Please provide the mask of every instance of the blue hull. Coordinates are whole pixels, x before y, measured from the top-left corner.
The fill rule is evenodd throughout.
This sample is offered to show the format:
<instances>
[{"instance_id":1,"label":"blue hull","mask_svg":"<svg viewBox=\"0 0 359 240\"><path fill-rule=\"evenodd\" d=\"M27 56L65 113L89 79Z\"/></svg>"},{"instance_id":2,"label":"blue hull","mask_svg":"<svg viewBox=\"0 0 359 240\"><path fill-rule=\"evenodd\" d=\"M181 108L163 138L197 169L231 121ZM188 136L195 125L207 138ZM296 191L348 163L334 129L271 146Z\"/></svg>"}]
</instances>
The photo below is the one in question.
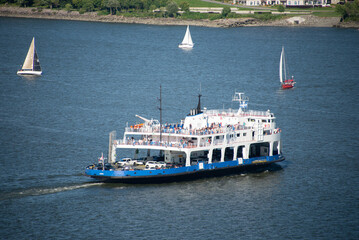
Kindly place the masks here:
<instances>
[{"instance_id":1,"label":"blue hull","mask_svg":"<svg viewBox=\"0 0 359 240\"><path fill-rule=\"evenodd\" d=\"M193 180L201 178L221 176L256 170L257 169L278 162L285 160L285 157L281 155L272 156L244 159L241 165L237 160L231 161L219 162L208 164L203 163L203 165L199 164L192 166L175 168L152 170L131 170L127 171L105 170L86 169L84 174L100 181L107 182L130 183L162 183Z\"/></svg>"}]
</instances>

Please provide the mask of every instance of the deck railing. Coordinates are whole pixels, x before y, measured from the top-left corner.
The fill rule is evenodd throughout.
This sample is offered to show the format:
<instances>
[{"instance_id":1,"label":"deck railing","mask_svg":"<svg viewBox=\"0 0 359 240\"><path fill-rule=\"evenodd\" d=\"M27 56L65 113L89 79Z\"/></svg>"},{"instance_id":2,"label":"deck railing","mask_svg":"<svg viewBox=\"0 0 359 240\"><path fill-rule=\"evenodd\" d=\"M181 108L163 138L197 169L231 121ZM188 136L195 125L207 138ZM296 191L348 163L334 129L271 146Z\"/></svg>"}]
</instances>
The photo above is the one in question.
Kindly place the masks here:
<instances>
[{"instance_id":1,"label":"deck railing","mask_svg":"<svg viewBox=\"0 0 359 240\"><path fill-rule=\"evenodd\" d=\"M124 140L126 141L121 140L117 140L113 142L116 145L123 145L142 146L162 146L167 147L186 148L192 148L197 147L197 144L191 143L186 142L186 143L177 142L173 142L161 141L163 142L157 141L153 141L135 140Z\"/></svg>"},{"instance_id":2,"label":"deck railing","mask_svg":"<svg viewBox=\"0 0 359 240\"><path fill-rule=\"evenodd\" d=\"M187 140L173 141L153 141L146 139L142 139L138 140L134 139L130 139L122 140L124 139L115 140L114 143L117 146L121 145L134 146L161 146L165 147L186 148L204 147L215 146L221 146L225 144L229 144L229 145L237 143L241 143L255 140L255 137L251 136L252 135L248 135L240 137L236 138L222 139L217 139L213 140L213 143L206 141L205 142L201 141L199 145L197 142L191 142ZM263 135L267 136L265 135L277 134L281 132L281 130L280 129L276 129L269 133Z\"/></svg>"},{"instance_id":3,"label":"deck railing","mask_svg":"<svg viewBox=\"0 0 359 240\"><path fill-rule=\"evenodd\" d=\"M236 116L243 117L251 116L256 117L269 117L274 115L268 111L258 111L250 110L243 112L238 112L238 110L229 109L225 109L223 110L207 110L204 112L208 115L215 116L223 116L232 117Z\"/></svg>"},{"instance_id":4,"label":"deck railing","mask_svg":"<svg viewBox=\"0 0 359 240\"><path fill-rule=\"evenodd\" d=\"M207 135L223 133L228 133L232 131L241 130L247 130L253 128L242 125L238 125L227 127L203 128L205 129L189 129L170 127L162 127L162 133L168 133L182 135ZM151 134L156 133L160 133L159 127L146 127L138 128L126 127L125 130L126 133L147 133Z\"/></svg>"}]
</instances>

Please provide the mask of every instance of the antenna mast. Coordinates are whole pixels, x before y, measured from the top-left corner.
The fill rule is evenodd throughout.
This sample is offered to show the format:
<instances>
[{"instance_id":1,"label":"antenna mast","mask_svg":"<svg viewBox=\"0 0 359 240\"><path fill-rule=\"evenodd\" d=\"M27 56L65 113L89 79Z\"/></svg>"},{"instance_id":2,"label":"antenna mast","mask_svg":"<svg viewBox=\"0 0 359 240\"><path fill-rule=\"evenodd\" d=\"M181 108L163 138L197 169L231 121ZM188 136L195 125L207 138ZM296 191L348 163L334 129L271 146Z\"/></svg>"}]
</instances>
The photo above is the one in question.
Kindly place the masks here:
<instances>
[{"instance_id":1,"label":"antenna mast","mask_svg":"<svg viewBox=\"0 0 359 240\"><path fill-rule=\"evenodd\" d=\"M201 92L201 82L200 84L200 88L199 91L200 89L198 97L199 98L197 107L197 111L196 114L198 114L202 112L201 109L201 103L200 98L202 97Z\"/></svg>"},{"instance_id":2,"label":"antenna mast","mask_svg":"<svg viewBox=\"0 0 359 240\"><path fill-rule=\"evenodd\" d=\"M159 108L160 112L160 145L162 142L162 88L160 84L160 96L159 100L160 106Z\"/></svg>"}]
</instances>

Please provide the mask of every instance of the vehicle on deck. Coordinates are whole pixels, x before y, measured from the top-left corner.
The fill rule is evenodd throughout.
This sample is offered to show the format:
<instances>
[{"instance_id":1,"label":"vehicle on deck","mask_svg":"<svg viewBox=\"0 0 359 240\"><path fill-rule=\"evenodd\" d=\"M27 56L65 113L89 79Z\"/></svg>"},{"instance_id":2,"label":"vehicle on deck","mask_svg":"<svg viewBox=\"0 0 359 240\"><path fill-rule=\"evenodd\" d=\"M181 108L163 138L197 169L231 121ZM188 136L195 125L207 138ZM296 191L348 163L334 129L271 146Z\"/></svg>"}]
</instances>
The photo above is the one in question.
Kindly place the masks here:
<instances>
[{"instance_id":1,"label":"vehicle on deck","mask_svg":"<svg viewBox=\"0 0 359 240\"><path fill-rule=\"evenodd\" d=\"M138 160L134 160L130 158L123 158L120 160L115 162L115 165L118 167L123 167L128 165L129 166L143 165L144 164L143 162Z\"/></svg>"},{"instance_id":2,"label":"vehicle on deck","mask_svg":"<svg viewBox=\"0 0 359 240\"><path fill-rule=\"evenodd\" d=\"M161 161L157 162L158 161L148 161L147 163L146 161L145 168L146 169L155 169L164 168L166 167L166 163Z\"/></svg>"}]
</instances>

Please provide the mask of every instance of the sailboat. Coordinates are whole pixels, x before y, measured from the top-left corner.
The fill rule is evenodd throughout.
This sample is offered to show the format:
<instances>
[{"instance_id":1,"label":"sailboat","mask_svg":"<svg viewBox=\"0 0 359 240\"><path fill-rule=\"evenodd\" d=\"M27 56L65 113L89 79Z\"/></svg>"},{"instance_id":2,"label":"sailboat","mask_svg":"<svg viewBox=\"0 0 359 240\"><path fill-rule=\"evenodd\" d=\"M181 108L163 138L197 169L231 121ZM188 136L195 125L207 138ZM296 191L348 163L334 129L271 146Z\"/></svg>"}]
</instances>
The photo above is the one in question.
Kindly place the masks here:
<instances>
[{"instance_id":1,"label":"sailboat","mask_svg":"<svg viewBox=\"0 0 359 240\"><path fill-rule=\"evenodd\" d=\"M43 73L42 72L39 60L35 47L35 38L33 37L32 41L23 65L22 64L22 68L18 71L17 72L18 75L40 75Z\"/></svg>"},{"instance_id":2,"label":"sailboat","mask_svg":"<svg viewBox=\"0 0 359 240\"><path fill-rule=\"evenodd\" d=\"M185 35L182 42L182 43L177 47L185 49L189 49L193 48L194 44L192 40L191 34L190 33L189 26L188 24L187 29Z\"/></svg>"},{"instance_id":3,"label":"sailboat","mask_svg":"<svg viewBox=\"0 0 359 240\"><path fill-rule=\"evenodd\" d=\"M280 58L279 70L279 74L281 85L282 88L285 89L293 88L295 83L293 75L291 79L287 79L287 74L286 63L285 56L284 47L282 47L282 50ZM284 74L284 82L283 79L283 72Z\"/></svg>"}]
</instances>

